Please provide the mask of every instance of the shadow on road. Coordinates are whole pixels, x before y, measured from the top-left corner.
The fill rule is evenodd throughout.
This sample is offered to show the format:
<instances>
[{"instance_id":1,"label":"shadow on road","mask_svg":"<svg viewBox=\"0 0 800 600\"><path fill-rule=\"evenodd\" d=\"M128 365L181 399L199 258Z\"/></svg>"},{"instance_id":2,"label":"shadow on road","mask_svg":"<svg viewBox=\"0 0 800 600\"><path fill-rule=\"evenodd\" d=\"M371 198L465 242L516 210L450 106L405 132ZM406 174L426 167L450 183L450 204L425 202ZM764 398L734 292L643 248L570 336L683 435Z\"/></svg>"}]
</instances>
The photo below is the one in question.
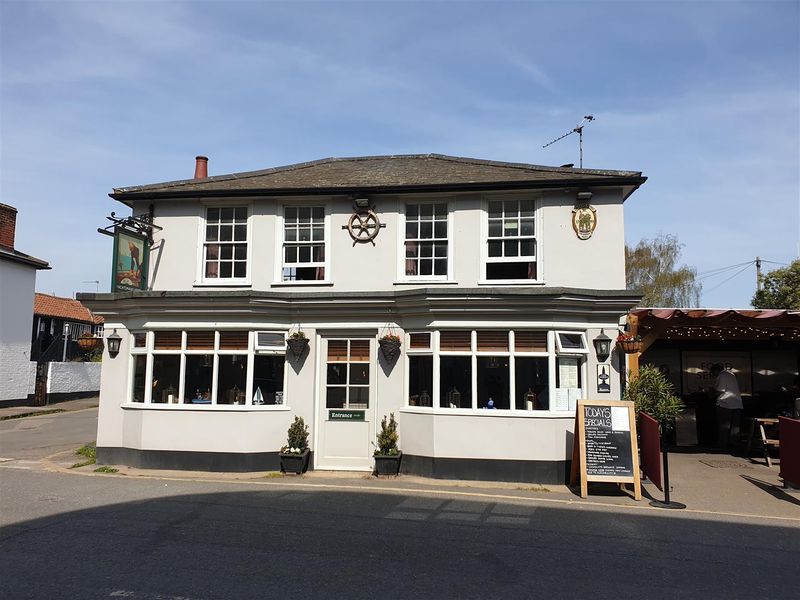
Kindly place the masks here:
<instances>
[{"instance_id":1,"label":"shadow on road","mask_svg":"<svg viewBox=\"0 0 800 600\"><path fill-rule=\"evenodd\" d=\"M659 514L465 500L443 497L288 489L173 495L153 484L152 499L99 506L10 525L0 529L0 598L129 598L135 600L273 598L446 598L627 597L790 598L796 591L796 567L800 550L800 536L796 528L670 517ZM117 490L135 483L141 491L143 482L110 478L102 483ZM760 574L768 566L769 578Z\"/></svg>"},{"instance_id":2,"label":"shadow on road","mask_svg":"<svg viewBox=\"0 0 800 600\"><path fill-rule=\"evenodd\" d=\"M741 474L740 477L764 491L777 499L788 502L795 505L800 506L800 499L797 498L783 491L778 487L773 484L752 477L747 475Z\"/></svg>"}]
</instances>

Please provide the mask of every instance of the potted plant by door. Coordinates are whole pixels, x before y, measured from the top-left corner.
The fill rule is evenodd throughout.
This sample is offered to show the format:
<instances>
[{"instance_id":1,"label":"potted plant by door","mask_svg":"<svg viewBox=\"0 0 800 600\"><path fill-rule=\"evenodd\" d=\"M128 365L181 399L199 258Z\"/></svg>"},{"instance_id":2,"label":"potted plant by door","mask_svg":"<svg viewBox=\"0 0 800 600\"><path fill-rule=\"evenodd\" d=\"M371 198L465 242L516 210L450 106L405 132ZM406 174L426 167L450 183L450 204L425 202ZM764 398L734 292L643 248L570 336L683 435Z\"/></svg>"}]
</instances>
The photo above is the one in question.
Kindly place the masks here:
<instances>
[{"instance_id":1,"label":"potted plant by door","mask_svg":"<svg viewBox=\"0 0 800 600\"><path fill-rule=\"evenodd\" d=\"M287 345L289 349L296 358L298 358L302 355L309 343L309 341L304 332L300 328L298 330L290 334L287 340Z\"/></svg>"},{"instance_id":2,"label":"potted plant by door","mask_svg":"<svg viewBox=\"0 0 800 600\"><path fill-rule=\"evenodd\" d=\"M379 339L379 346L386 360L390 362L396 358L400 351L401 345L401 341L400 337L392 332L389 332Z\"/></svg>"},{"instance_id":3,"label":"potted plant by door","mask_svg":"<svg viewBox=\"0 0 800 600\"><path fill-rule=\"evenodd\" d=\"M397 432L397 425L393 413L391 413L387 423L387 418L384 414L381 424L381 429L377 436L377 448L374 454L375 462L375 475L398 475L402 454L397 445L399 435Z\"/></svg>"},{"instance_id":4,"label":"potted plant by door","mask_svg":"<svg viewBox=\"0 0 800 600\"><path fill-rule=\"evenodd\" d=\"M281 472L301 474L307 470L308 466L310 451L308 447L308 427L304 422L302 417L296 416L287 433L287 444L280 449L279 453L281 465Z\"/></svg>"}]
</instances>

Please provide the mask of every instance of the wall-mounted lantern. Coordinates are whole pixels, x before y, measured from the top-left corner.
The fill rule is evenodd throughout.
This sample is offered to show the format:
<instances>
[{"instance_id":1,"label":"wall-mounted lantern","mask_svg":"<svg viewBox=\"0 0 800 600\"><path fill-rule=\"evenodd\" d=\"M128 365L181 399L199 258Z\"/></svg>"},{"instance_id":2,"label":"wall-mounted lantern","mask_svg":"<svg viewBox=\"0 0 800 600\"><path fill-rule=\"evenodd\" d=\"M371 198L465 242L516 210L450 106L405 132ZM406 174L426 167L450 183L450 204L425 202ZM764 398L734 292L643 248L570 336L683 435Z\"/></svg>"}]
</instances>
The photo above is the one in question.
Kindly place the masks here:
<instances>
[{"instance_id":1,"label":"wall-mounted lantern","mask_svg":"<svg viewBox=\"0 0 800 600\"><path fill-rule=\"evenodd\" d=\"M605 362L609 357L611 350L612 339L604 333L604 329L601 329L601 333L593 341L594 348L599 362Z\"/></svg>"},{"instance_id":2,"label":"wall-mounted lantern","mask_svg":"<svg viewBox=\"0 0 800 600\"><path fill-rule=\"evenodd\" d=\"M108 353L111 359L115 358L118 354L120 349L122 338L117 333L115 328L112 333L108 336L107 341Z\"/></svg>"}]
</instances>

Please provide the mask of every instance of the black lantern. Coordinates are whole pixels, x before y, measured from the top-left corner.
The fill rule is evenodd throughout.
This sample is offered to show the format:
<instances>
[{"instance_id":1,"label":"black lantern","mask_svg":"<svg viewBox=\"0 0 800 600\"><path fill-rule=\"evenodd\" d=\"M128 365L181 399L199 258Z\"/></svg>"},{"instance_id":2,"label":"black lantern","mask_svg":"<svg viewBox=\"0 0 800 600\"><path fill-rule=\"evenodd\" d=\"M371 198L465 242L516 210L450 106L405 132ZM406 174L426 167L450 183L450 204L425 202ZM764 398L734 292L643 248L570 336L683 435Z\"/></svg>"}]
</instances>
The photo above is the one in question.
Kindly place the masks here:
<instances>
[{"instance_id":1,"label":"black lantern","mask_svg":"<svg viewBox=\"0 0 800 600\"><path fill-rule=\"evenodd\" d=\"M605 334L603 329L601 329L601 334L596 337L593 342L598 361L602 363L606 361L610 354L612 339Z\"/></svg>"},{"instance_id":2,"label":"black lantern","mask_svg":"<svg viewBox=\"0 0 800 600\"><path fill-rule=\"evenodd\" d=\"M108 336L107 341L108 353L110 358L114 358L118 355L122 339L117 333L115 328L112 333Z\"/></svg>"}]
</instances>

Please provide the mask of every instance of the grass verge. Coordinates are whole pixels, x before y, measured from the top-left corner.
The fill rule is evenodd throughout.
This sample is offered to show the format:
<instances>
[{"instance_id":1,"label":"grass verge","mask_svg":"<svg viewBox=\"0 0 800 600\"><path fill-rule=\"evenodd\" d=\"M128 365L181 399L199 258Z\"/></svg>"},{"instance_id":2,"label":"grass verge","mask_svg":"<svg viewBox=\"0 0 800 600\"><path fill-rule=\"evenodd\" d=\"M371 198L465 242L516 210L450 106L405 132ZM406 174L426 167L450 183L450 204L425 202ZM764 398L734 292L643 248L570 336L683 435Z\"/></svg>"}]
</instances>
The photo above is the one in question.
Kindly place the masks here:
<instances>
[{"instance_id":1,"label":"grass verge","mask_svg":"<svg viewBox=\"0 0 800 600\"><path fill-rule=\"evenodd\" d=\"M85 461L73 464L70 468L77 468L97 463L96 462L96 449L94 443L88 443L74 451L76 456L82 456L86 459Z\"/></svg>"},{"instance_id":2,"label":"grass verge","mask_svg":"<svg viewBox=\"0 0 800 600\"><path fill-rule=\"evenodd\" d=\"M107 466L102 466L100 467L95 469L94 472L99 473L116 473L120 470L118 469L113 467Z\"/></svg>"}]
</instances>

